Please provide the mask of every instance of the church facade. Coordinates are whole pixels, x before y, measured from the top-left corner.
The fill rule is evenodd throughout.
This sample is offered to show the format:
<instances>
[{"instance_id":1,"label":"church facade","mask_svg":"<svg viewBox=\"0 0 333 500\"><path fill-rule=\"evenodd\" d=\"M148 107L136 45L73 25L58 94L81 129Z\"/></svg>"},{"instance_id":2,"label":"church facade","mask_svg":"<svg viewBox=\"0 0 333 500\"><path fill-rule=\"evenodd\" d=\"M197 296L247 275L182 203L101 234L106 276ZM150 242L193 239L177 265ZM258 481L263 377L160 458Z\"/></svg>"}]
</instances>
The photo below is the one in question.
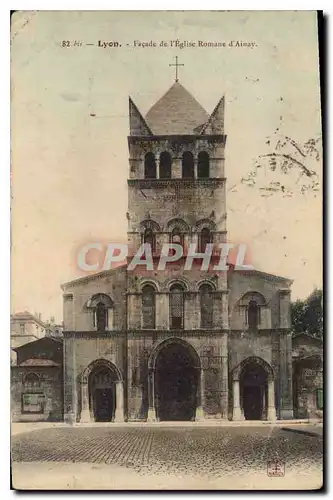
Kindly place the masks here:
<instances>
[{"instance_id":1,"label":"church facade","mask_svg":"<svg viewBox=\"0 0 333 500\"><path fill-rule=\"evenodd\" d=\"M201 270L202 259L196 255L187 269L185 261L191 246L199 253L227 242L227 216L225 150L227 137L224 128L224 97L220 99L210 116L186 89L177 80L164 96L143 116L133 101L129 100L130 133L128 139L129 156L128 179L128 234L129 260L143 244L150 246L154 266L148 270L139 264L133 271L126 265L75 280L63 285L64 315L63 362L63 411L65 420L84 423L98 421L151 421L220 419L245 420L264 420L289 419L293 417L292 342L290 310L290 294L291 280L254 270L238 269L230 264L228 271ZM180 244L184 256L170 263L162 270L156 268L164 243Z\"/></svg>"}]
</instances>

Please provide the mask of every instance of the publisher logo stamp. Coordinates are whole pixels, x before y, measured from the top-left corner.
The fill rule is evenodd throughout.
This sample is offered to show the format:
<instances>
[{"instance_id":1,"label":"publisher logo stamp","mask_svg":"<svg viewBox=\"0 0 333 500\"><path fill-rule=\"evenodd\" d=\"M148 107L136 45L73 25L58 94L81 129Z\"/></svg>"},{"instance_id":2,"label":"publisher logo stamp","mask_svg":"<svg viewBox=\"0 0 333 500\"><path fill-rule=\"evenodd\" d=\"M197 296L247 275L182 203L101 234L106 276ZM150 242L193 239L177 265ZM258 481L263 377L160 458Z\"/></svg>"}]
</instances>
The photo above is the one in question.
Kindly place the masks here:
<instances>
[{"instance_id":1,"label":"publisher logo stamp","mask_svg":"<svg viewBox=\"0 0 333 500\"><path fill-rule=\"evenodd\" d=\"M267 475L270 477L284 477L285 475L285 462L276 459L274 460L269 460L267 463Z\"/></svg>"}]
</instances>

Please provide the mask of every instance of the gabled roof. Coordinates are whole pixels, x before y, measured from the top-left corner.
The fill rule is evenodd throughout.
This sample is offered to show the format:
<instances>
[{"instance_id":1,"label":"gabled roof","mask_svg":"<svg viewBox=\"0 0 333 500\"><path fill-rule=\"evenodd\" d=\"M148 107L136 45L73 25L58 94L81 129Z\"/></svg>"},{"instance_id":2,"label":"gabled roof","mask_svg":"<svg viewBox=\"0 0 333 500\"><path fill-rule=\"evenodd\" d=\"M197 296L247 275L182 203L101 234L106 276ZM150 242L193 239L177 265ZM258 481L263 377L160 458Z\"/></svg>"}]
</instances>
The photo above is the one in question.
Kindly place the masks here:
<instances>
[{"instance_id":1,"label":"gabled roof","mask_svg":"<svg viewBox=\"0 0 333 500\"><path fill-rule=\"evenodd\" d=\"M141 136L153 135L152 132L132 99L129 97L129 107L130 129L130 135Z\"/></svg>"},{"instance_id":2,"label":"gabled roof","mask_svg":"<svg viewBox=\"0 0 333 500\"><path fill-rule=\"evenodd\" d=\"M127 269L127 264L119 264L118 266L111 269L109 269L98 272L85 276L74 279L65 283L61 284L61 288L63 291L67 288L70 287L74 287L75 285L82 284L92 281L96 279L99 279L118 273Z\"/></svg>"},{"instance_id":3,"label":"gabled roof","mask_svg":"<svg viewBox=\"0 0 333 500\"><path fill-rule=\"evenodd\" d=\"M154 135L188 135L196 133L195 129L202 127L209 120L209 115L205 110L198 102L179 82L175 82L168 91L164 94L162 98L157 101L148 112L145 118L146 122Z\"/></svg>"},{"instance_id":4,"label":"gabled roof","mask_svg":"<svg viewBox=\"0 0 333 500\"><path fill-rule=\"evenodd\" d=\"M287 287L291 286L293 282L293 280L289 278L272 274L256 269L238 269L236 268L234 263L227 260L227 264L229 267L230 274L231 276L235 273L239 273L249 277L254 276L262 277L263 278L268 280L269 281L284 282L287 286ZM289 289L287 288L284 290L289 291Z\"/></svg>"},{"instance_id":5,"label":"gabled roof","mask_svg":"<svg viewBox=\"0 0 333 500\"><path fill-rule=\"evenodd\" d=\"M33 344L36 348L40 346L40 345L53 343L55 346L60 344L64 344L62 338L48 337L43 337L39 339L34 341L23 344L17 347L13 348L14 351L18 351L23 350L27 348L27 346L32 346Z\"/></svg>"}]
</instances>

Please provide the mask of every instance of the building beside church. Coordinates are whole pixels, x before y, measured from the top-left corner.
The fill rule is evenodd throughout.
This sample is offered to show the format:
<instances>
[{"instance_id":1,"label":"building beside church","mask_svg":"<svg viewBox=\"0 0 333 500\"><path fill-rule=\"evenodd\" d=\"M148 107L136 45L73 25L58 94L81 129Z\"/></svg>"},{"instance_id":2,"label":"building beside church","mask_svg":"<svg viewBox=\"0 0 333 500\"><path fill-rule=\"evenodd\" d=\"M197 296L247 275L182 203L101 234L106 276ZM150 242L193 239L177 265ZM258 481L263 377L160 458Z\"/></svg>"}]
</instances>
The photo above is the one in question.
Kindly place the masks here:
<instances>
[{"instance_id":1,"label":"building beside church","mask_svg":"<svg viewBox=\"0 0 333 500\"><path fill-rule=\"evenodd\" d=\"M224 110L225 103L223 96L210 115L177 80L161 99L143 116L133 101L129 100L130 133L128 137L129 158L128 175L128 243L131 257L143 243L151 245L154 265L150 271L139 265L132 271L125 265L62 284L64 322L63 339L47 339L52 345L53 378L60 404L54 406L67 422L200 420L205 419L262 420L291 419L295 403L302 404L293 394L293 354L290 311L290 294L291 280L255 270L237 270L233 265L224 271L201 270L202 259L195 258L189 270L185 269L185 260L191 243L202 254L210 243L215 246L227 242L227 218ZM181 244L185 256L168 264L164 270L156 270L163 243ZM15 382L24 391L24 376ZM22 352L22 360L31 358L31 352Z\"/></svg>"},{"instance_id":2,"label":"building beside church","mask_svg":"<svg viewBox=\"0 0 333 500\"><path fill-rule=\"evenodd\" d=\"M33 315L27 311L13 313L10 318L10 330L11 358L11 364L16 365L16 348L24 344L35 341L41 338L45 335L47 327L46 323L41 318L40 314Z\"/></svg>"}]
</instances>

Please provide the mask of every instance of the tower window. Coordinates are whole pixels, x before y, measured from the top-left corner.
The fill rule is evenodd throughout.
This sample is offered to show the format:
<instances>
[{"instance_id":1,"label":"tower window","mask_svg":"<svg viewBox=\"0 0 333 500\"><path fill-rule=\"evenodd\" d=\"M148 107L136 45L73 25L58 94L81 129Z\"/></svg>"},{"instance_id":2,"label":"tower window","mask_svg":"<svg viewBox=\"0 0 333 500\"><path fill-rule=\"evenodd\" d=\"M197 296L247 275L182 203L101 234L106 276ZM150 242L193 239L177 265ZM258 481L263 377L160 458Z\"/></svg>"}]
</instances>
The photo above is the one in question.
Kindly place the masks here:
<instances>
[{"instance_id":1,"label":"tower window","mask_svg":"<svg viewBox=\"0 0 333 500\"><path fill-rule=\"evenodd\" d=\"M155 156L152 152L148 152L145 156L144 165L144 175L145 179L156 179L156 167Z\"/></svg>"},{"instance_id":2,"label":"tower window","mask_svg":"<svg viewBox=\"0 0 333 500\"><path fill-rule=\"evenodd\" d=\"M160 179L170 179L171 177L171 157L170 153L166 152L162 152L160 156L159 175Z\"/></svg>"},{"instance_id":3,"label":"tower window","mask_svg":"<svg viewBox=\"0 0 333 500\"><path fill-rule=\"evenodd\" d=\"M208 284L203 284L200 288L200 301L201 323L201 328L211 328L213 324L213 300L212 287Z\"/></svg>"},{"instance_id":4,"label":"tower window","mask_svg":"<svg viewBox=\"0 0 333 500\"><path fill-rule=\"evenodd\" d=\"M209 178L210 174L209 157L208 153L204 151L203 151L199 153L198 158L198 178Z\"/></svg>"},{"instance_id":5,"label":"tower window","mask_svg":"<svg viewBox=\"0 0 333 500\"><path fill-rule=\"evenodd\" d=\"M183 246L183 236L179 228L177 227L176 227L172 230L171 237L171 243L178 244Z\"/></svg>"},{"instance_id":6,"label":"tower window","mask_svg":"<svg viewBox=\"0 0 333 500\"><path fill-rule=\"evenodd\" d=\"M185 178L194 178L194 161L193 154L188 151L183 153L182 160L182 177Z\"/></svg>"},{"instance_id":7,"label":"tower window","mask_svg":"<svg viewBox=\"0 0 333 500\"><path fill-rule=\"evenodd\" d=\"M147 328L154 329L155 327L155 291L152 285L145 285L142 290L142 324L143 328Z\"/></svg>"},{"instance_id":8,"label":"tower window","mask_svg":"<svg viewBox=\"0 0 333 500\"><path fill-rule=\"evenodd\" d=\"M184 304L183 293L183 287L178 284L171 286L170 293L170 329L183 329Z\"/></svg>"},{"instance_id":9,"label":"tower window","mask_svg":"<svg viewBox=\"0 0 333 500\"><path fill-rule=\"evenodd\" d=\"M204 253L206 249L207 244L213 243L212 242L212 235L211 231L207 228L203 228L200 233L199 238L199 252Z\"/></svg>"},{"instance_id":10,"label":"tower window","mask_svg":"<svg viewBox=\"0 0 333 500\"><path fill-rule=\"evenodd\" d=\"M155 252L155 242L156 244L155 236L152 229L148 228L147 228L144 233L143 239L143 243L146 244L150 245L151 253L154 254Z\"/></svg>"}]
</instances>

